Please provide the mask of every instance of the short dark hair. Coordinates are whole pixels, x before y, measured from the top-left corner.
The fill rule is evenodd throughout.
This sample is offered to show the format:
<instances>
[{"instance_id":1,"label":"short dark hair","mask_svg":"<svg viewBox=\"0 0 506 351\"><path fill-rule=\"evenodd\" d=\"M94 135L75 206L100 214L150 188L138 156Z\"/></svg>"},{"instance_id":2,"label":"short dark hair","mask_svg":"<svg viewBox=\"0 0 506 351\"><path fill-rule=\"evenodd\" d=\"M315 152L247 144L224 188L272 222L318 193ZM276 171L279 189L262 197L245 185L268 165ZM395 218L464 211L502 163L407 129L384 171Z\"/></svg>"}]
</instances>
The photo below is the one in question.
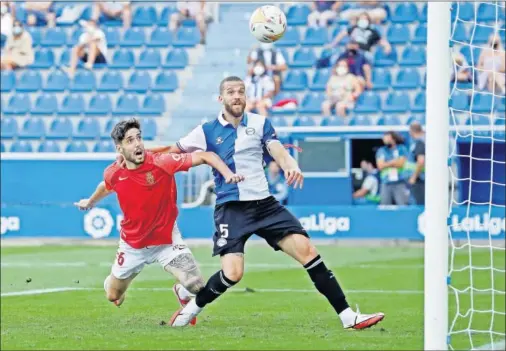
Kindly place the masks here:
<instances>
[{"instance_id":1,"label":"short dark hair","mask_svg":"<svg viewBox=\"0 0 506 351\"><path fill-rule=\"evenodd\" d=\"M114 140L115 144L120 144L123 140L128 130L135 128L140 130L140 122L136 119L135 118L131 118L131 119L121 121L116 124L113 129L111 133L111 138Z\"/></svg>"},{"instance_id":2,"label":"short dark hair","mask_svg":"<svg viewBox=\"0 0 506 351\"><path fill-rule=\"evenodd\" d=\"M384 134L389 134L393 139L395 141L396 145L404 144L404 138L398 133L394 131L389 131Z\"/></svg>"},{"instance_id":3,"label":"short dark hair","mask_svg":"<svg viewBox=\"0 0 506 351\"><path fill-rule=\"evenodd\" d=\"M414 133L419 133L423 132L423 130L421 124L417 121L415 121L411 123L409 129Z\"/></svg>"},{"instance_id":4,"label":"short dark hair","mask_svg":"<svg viewBox=\"0 0 506 351\"><path fill-rule=\"evenodd\" d=\"M243 81L240 77L234 76L228 76L222 80L220 84L219 89L220 94L222 94L224 88L224 84L228 82L243 82Z\"/></svg>"}]
</instances>

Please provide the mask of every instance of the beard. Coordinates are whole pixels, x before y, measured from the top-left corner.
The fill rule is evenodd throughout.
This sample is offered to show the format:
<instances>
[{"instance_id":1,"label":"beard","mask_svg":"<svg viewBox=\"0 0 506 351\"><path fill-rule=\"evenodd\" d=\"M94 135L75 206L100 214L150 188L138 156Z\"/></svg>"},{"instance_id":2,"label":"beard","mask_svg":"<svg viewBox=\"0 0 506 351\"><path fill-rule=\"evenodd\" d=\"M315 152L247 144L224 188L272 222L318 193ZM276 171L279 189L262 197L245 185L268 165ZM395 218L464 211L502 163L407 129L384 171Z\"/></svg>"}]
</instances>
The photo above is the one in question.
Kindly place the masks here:
<instances>
[{"instance_id":1,"label":"beard","mask_svg":"<svg viewBox=\"0 0 506 351\"><path fill-rule=\"evenodd\" d=\"M224 104L224 109L225 107L226 112L237 118L241 117L244 113L245 108L246 104L243 102L239 102L239 105L228 104Z\"/></svg>"},{"instance_id":2,"label":"beard","mask_svg":"<svg viewBox=\"0 0 506 351\"><path fill-rule=\"evenodd\" d=\"M145 153L143 150L141 154L136 154L135 150L134 152L127 154L122 155L124 156L125 160L133 164L138 165L142 164L144 161L145 157Z\"/></svg>"}]
</instances>

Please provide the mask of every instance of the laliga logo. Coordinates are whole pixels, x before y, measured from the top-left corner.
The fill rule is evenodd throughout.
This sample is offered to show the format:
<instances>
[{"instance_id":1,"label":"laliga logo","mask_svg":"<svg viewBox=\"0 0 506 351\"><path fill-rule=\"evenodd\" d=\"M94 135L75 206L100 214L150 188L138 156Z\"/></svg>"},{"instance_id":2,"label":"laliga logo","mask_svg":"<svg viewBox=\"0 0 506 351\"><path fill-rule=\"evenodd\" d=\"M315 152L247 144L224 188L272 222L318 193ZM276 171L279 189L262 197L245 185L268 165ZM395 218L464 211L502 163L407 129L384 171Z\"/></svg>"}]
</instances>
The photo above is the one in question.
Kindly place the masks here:
<instances>
[{"instance_id":1,"label":"laliga logo","mask_svg":"<svg viewBox=\"0 0 506 351\"><path fill-rule=\"evenodd\" d=\"M498 235L506 230L506 222L505 218L495 217L491 217L486 213L482 215L477 215L470 217L465 217L461 218L455 214L451 216L451 223L449 224L450 228L453 232L487 232L491 235ZM424 236L426 227L425 222L425 212L418 216L418 231Z\"/></svg>"},{"instance_id":2,"label":"laliga logo","mask_svg":"<svg viewBox=\"0 0 506 351\"><path fill-rule=\"evenodd\" d=\"M0 217L0 234L3 235L10 231L16 232L15 231L20 231L20 221L19 217L2 217L4 216Z\"/></svg>"},{"instance_id":3,"label":"laliga logo","mask_svg":"<svg viewBox=\"0 0 506 351\"><path fill-rule=\"evenodd\" d=\"M102 238L106 237L110 235L114 224L114 221L109 211L105 209L99 208L92 208L84 217L84 229L87 234L94 238Z\"/></svg>"},{"instance_id":4,"label":"laliga logo","mask_svg":"<svg viewBox=\"0 0 506 351\"><path fill-rule=\"evenodd\" d=\"M346 232L350 230L350 217L326 217L325 214L320 212L317 217L314 213L308 217L303 217L299 219L302 225L306 230L311 231L323 231L327 235L333 235L337 232Z\"/></svg>"}]
</instances>

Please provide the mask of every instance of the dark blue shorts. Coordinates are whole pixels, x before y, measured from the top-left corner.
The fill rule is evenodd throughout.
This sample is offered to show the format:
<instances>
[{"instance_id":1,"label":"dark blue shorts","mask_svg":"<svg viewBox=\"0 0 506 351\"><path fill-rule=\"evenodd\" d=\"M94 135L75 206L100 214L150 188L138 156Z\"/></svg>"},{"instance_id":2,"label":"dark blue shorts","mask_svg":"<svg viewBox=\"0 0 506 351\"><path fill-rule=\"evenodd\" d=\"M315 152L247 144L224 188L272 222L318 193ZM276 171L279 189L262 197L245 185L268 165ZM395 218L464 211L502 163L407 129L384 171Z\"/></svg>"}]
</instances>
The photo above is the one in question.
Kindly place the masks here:
<instances>
[{"instance_id":1,"label":"dark blue shorts","mask_svg":"<svg viewBox=\"0 0 506 351\"><path fill-rule=\"evenodd\" d=\"M276 250L280 250L278 242L289 234L301 234L308 237L308 235L297 218L293 215L273 197L271 196L265 199L256 201L232 201L222 204L216 206L214 216L216 231L213 237L214 244L213 255L224 255L230 253L244 253L244 246L251 235L255 234L266 240L268 244Z\"/></svg>"}]
</instances>

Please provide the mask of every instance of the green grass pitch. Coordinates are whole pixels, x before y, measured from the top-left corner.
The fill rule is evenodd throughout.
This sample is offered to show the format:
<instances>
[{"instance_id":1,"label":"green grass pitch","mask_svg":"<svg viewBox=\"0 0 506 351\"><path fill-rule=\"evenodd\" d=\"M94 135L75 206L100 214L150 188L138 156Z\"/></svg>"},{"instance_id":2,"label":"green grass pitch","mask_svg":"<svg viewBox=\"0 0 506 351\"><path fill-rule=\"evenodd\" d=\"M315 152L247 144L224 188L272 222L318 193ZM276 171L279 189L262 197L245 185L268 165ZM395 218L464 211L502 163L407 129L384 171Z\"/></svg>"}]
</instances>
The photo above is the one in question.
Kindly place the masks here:
<instances>
[{"instance_id":1,"label":"green grass pitch","mask_svg":"<svg viewBox=\"0 0 506 351\"><path fill-rule=\"evenodd\" d=\"M383 311L387 318L377 326L363 331L346 331L324 298L315 291L307 274L291 259L264 246L248 245L246 253L246 274L237 287L206 308L195 327L176 329L161 325L160 321L168 321L178 306L171 290L174 280L157 265L148 266L135 280L122 307L118 308L105 300L103 283L115 255L115 247L78 246L5 247L1 251L1 349L195 349L217 350L221 349L374 350L419 350L423 348L423 248L403 247L359 247L319 246L319 250L342 284L353 308L357 303L364 313ZM504 316L490 313L476 313L458 319L455 330L468 329L505 333ZM485 293L460 294L459 312L464 315L473 302L474 310L490 310L493 302L495 311L505 311L504 295ZM505 292L504 274L491 275L490 270L473 270L473 287L490 288L493 280L495 289ZM199 262L206 279L218 269L219 259L211 257L211 247L195 247L193 251ZM457 349L470 349L472 341L475 347L492 342L489 334L462 334L453 335L452 346ZM484 250L472 254L473 265L491 265L491 252ZM41 294L13 295L8 293L58 288L82 289ZM453 285L460 287L469 286L469 270L454 276ZM493 267L505 269L504 250L493 253ZM456 268L468 265L468 252L461 252L456 258ZM455 315L455 299L450 295L450 323Z\"/></svg>"}]
</instances>

